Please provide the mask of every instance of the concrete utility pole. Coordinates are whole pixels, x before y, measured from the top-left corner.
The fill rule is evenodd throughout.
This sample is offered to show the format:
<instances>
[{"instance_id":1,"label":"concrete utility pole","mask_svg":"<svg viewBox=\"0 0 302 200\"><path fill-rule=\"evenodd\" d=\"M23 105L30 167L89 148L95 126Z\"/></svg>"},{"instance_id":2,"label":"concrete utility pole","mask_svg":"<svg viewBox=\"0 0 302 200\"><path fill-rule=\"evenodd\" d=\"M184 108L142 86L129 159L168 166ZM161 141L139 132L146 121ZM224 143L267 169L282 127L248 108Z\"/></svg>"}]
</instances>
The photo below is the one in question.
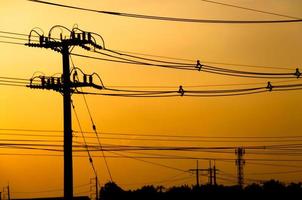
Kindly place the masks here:
<instances>
[{"instance_id":1,"label":"concrete utility pole","mask_svg":"<svg viewBox=\"0 0 302 200\"><path fill-rule=\"evenodd\" d=\"M31 79L30 88L51 89L60 92L63 96L64 124L64 198L69 200L73 199L73 175L72 142L72 131L71 108L71 96L72 88L88 86L92 86L92 75L89 76L89 83L86 82L87 78L85 74L84 79L84 84L79 81L75 82L71 82L70 77L69 49L75 46L79 46L87 50L91 48L84 45L90 45L97 49L102 47L98 45L92 41L91 33L82 31L81 30L79 34L72 30L70 33L70 37L64 39L61 33L60 39L54 38L51 37L51 31L55 28L59 28L62 32L62 27L69 31L71 30L61 26L55 26L50 29L48 38L43 35L39 35L39 43L31 43L31 36L32 32L37 33L33 28L29 36L29 41L27 45L31 47L49 48L62 54L63 66L63 73L61 78L49 77L35 77L41 79L41 84L37 85L32 83L33 79ZM54 80L57 79L57 82Z\"/></svg>"},{"instance_id":2,"label":"concrete utility pole","mask_svg":"<svg viewBox=\"0 0 302 200\"><path fill-rule=\"evenodd\" d=\"M71 103L70 80L70 76L69 53L69 46L67 42L62 41L62 46L63 68L63 99L64 121L64 197L67 197L67 199L73 198L73 169L72 162L73 164L72 153L72 133L71 110Z\"/></svg>"},{"instance_id":3,"label":"concrete utility pole","mask_svg":"<svg viewBox=\"0 0 302 200\"><path fill-rule=\"evenodd\" d=\"M244 169L245 161L243 157L245 153L245 149L243 147L239 147L235 149L235 153L237 157L236 161L235 162L235 163L237 167L237 180L238 186L240 186L242 188L244 184Z\"/></svg>"}]
</instances>

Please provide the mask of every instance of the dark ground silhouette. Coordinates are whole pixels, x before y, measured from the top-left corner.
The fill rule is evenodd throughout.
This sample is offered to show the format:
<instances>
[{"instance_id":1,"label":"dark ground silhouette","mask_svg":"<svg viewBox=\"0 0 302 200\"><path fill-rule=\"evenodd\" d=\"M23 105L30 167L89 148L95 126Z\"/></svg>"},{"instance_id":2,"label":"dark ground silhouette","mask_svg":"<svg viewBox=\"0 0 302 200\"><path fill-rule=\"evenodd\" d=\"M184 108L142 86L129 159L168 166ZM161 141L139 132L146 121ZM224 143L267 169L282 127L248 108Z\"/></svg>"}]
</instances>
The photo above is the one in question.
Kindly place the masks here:
<instances>
[{"instance_id":1,"label":"dark ground silhouette","mask_svg":"<svg viewBox=\"0 0 302 200\"><path fill-rule=\"evenodd\" d=\"M293 183L286 185L278 181L274 180L270 180L265 182L261 184L257 184L253 183L243 188L237 186L209 185L203 185L198 187L194 186L191 187L187 185L177 186L169 188L165 188L161 186L156 187L152 185L143 186L142 188L134 190L124 190L113 182L106 183L101 189L100 194L100 200L121 200L125 199L136 200L179 200L181 199L186 200L209 199L253 199L257 198L264 199L302 199L302 183Z\"/></svg>"}]
</instances>

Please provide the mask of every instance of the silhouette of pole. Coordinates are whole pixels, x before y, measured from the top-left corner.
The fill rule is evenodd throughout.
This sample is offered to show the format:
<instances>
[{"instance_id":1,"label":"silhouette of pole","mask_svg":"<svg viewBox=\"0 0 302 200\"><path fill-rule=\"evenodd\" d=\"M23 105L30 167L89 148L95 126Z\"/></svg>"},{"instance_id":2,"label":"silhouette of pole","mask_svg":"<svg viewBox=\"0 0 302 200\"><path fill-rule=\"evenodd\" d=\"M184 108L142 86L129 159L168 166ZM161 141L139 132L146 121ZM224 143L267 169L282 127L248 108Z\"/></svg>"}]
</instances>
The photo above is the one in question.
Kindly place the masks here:
<instances>
[{"instance_id":1,"label":"silhouette of pole","mask_svg":"<svg viewBox=\"0 0 302 200\"><path fill-rule=\"evenodd\" d=\"M196 176L196 186L199 187L199 173L200 169L198 167L198 159L196 162L196 169L189 169L189 171L194 172L195 172Z\"/></svg>"},{"instance_id":2,"label":"silhouette of pole","mask_svg":"<svg viewBox=\"0 0 302 200\"><path fill-rule=\"evenodd\" d=\"M10 197L10 191L9 184L7 187L8 199L8 200L12 199Z\"/></svg>"},{"instance_id":3,"label":"silhouette of pole","mask_svg":"<svg viewBox=\"0 0 302 200\"><path fill-rule=\"evenodd\" d=\"M197 159L196 166L196 184L198 188L199 186L199 172L198 165L198 161Z\"/></svg>"},{"instance_id":4,"label":"silhouette of pole","mask_svg":"<svg viewBox=\"0 0 302 200\"><path fill-rule=\"evenodd\" d=\"M237 157L237 158L235 162L237 167L237 182L238 186L240 186L242 188L244 184L244 171L243 166L244 168L245 160L244 161L243 156L245 153L245 149L242 147L238 147L237 149L236 147L235 153Z\"/></svg>"},{"instance_id":5,"label":"silhouette of pole","mask_svg":"<svg viewBox=\"0 0 302 200\"><path fill-rule=\"evenodd\" d=\"M210 169L199 169L198 163L198 159L196 163L196 168L194 169L189 169L190 172L195 172L196 176L196 185L198 188L200 184L199 183L199 172L202 171L207 171Z\"/></svg>"},{"instance_id":6,"label":"silhouette of pole","mask_svg":"<svg viewBox=\"0 0 302 200\"><path fill-rule=\"evenodd\" d=\"M87 83L85 75L83 82L79 81L70 81L70 74L71 76L69 58L70 54L69 51L70 47L79 46L86 50L90 50L90 47L84 45L90 45L97 49L102 49L103 47L99 45L93 40L90 32L80 31L80 33L76 33L73 29L71 32L68 28L58 25L56 25L51 28L47 38L43 35L39 35L39 33L33 29L30 33L28 42L26 45L30 47L50 48L51 49L62 54L63 68L63 73L61 78L55 77L44 77L46 76L32 77L35 78L41 79L41 84L34 84L31 78L29 88L54 90L63 94L64 130L64 198L69 200L73 199L73 169L72 146L72 131L71 98L71 94L76 88L81 87L96 87L101 88L101 86L94 85L92 79L92 74L89 83ZM70 36L64 37L61 32L60 39L54 38L51 37L51 31L56 28L60 28L62 32L62 28L70 31ZM38 44L37 42L31 40L32 33L37 33L39 38Z\"/></svg>"},{"instance_id":7,"label":"silhouette of pole","mask_svg":"<svg viewBox=\"0 0 302 200\"><path fill-rule=\"evenodd\" d=\"M211 163L211 159L209 162L209 184L212 185L213 183L213 171Z\"/></svg>"},{"instance_id":8,"label":"silhouette of pole","mask_svg":"<svg viewBox=\"0 0 302 200\"><path fill-rule=\"evenodd\" d=\"M213 168L214 174L213 176L214 182L215 187L217 185L216 176L216 164L214 159L214 164Z\"/></svg>"},{"instance_id":9,"label":"silhouette of pole","mask_svg":"<svg viewBox=\"0 0 302 200\"><path fill-rule=\"evenodd\" d=\"M98 178L96 175L95 179L96 183L96 200L99 200L99 196L98 187Z\"/></svg>"},{"instance_id":10,"label":"silhouette of pole","mask_svg":"<svg viewBox=\"0 0 302 200\"><path fill-rule=\"evenodd\" d=\"M73 197L73 181L72 150L72 133L71 110L71 100L70 79L70 75L69 52L69 46L63 40L62 45L63 67L63 99L64 121L64 198L67 199L72 199Z\"/></svg>"}]
</instances>

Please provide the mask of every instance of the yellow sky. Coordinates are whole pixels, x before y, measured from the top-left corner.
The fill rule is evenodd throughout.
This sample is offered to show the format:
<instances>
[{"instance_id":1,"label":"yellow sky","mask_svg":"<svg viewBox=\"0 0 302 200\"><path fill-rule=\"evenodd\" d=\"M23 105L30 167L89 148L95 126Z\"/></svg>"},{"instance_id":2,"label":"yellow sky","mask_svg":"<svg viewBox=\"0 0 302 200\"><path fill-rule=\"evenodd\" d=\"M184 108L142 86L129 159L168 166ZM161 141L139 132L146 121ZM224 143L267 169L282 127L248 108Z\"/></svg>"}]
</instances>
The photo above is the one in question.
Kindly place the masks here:
<instances>
[{"instance_id":1,"label":"yellow sky","mask_svg":"<svg viewBox=\"0 0 302 200\"><path fill-rule=\"evenodd\" d=\"M125 18L78 11L36 4L22 0L1 0L0 5L0 30L22 33L28 33L33 27L41 27L46 33L53 25L60 24L70 28L75 24L85 30L99 33L104 37L107 48L112 49L197 60L272 66L296 68L301 66L302 56L301 23L261 25L237 25L181 23ZM245 96L214 98L194 98L184 97L152 99L86 96L97 127L104 132L117 132L126 133L210 136L265 136L300 135L301 91L292 91L281 93L267 93ZM191 85L237 83L265 83L270 80L248 79L219 76L195 71L191 72L140 66L132 66L73 57L75 65L88 73L98 72L106 85L159 85L168 86ZM0 86L0 128L39 129L49 129L62 130L62 96L54 91L46 91ZM215 5L196 0L183 1L179 0L150 0L96 1L65 0L59 2L89 8L134 13L191 18L251 20L282 19L278 17ZM60 157L3 156L1 153L22 152L0 148L0 155L0 188L10 183L13 197L62 195L60 191L52 193L17 193L21 191L40 191L63 188L63 163ZM47 76L62 71L61 55L50 50L25 47L14 45L0 44L1 61L0 76L28 78L36 71L43 71ZM180 172L128 159L108 159L114 180L128 188L140 186L130 184L155 182L174 176ZM225 2L248 7L301 17L302 2L295 0L282 0L251 1L233 0ZM87 158L74 158L74 185L88 184L93 175ZM81 96L74 96L73 99L84 130L91 130L90 121ZM106 140L106 143L138 145L196 145L196 143L159 142ZM186 170L195 166L195 160L155 160L153 161ZM109 180L102 158L95 158L95 163L102 184ZM217 162L217 167L235 175L235 163ZM271 167L247 165L247 172L270 171ZM286 181L297 180L302 174L289 176L280 175L275 177ZM89 188L75 188L75 192L88 195ZM232 145L231 143L202 143L199 145ZM221 155L199 154L205 157L218 157ZM251 176L252 178L265 179L270 176ZM201 166L208 167L207 161L200 161ZM74 129L78 130L77 121L73 120ZM194 178L183 183L194 184ZM247 145L256 143L236 143L235 145ZM225 158L235 158L232 154ZM288 168L273 168L283 170Z\"/></svg>"}]
</instances>

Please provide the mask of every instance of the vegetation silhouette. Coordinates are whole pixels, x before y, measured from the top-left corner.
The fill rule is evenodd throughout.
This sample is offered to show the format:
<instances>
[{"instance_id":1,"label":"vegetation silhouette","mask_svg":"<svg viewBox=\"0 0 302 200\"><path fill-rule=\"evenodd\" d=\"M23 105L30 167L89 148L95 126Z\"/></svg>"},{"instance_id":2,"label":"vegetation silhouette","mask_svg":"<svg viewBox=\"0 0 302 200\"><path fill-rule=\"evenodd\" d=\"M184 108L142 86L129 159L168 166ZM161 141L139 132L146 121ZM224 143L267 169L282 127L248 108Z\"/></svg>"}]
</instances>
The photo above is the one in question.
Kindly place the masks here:
<instances>
[{"instance_id":1,"label":"vegetation silhouette","mask_svg":"<svg viewBox=\"0 0 302 200\"><path fill-rule=\"evenodd\" d=\"M291 183L287 185L277 180L270 180L264 182L260 184L253 183L242 188L238 186L210 185L193 186L183 185L179 186L175 186L168 188L162 186L146 185L139 189L131 190L124 190L115 183L111 182L106 183L100 190L100 200L121 200L125 199L138 200L178 200L183 199L187 200L208 199L250 199L261 198L274 199L272 198L281 199L301 199L302 195L302 183Z\"/></svg>"}]
</instances>

